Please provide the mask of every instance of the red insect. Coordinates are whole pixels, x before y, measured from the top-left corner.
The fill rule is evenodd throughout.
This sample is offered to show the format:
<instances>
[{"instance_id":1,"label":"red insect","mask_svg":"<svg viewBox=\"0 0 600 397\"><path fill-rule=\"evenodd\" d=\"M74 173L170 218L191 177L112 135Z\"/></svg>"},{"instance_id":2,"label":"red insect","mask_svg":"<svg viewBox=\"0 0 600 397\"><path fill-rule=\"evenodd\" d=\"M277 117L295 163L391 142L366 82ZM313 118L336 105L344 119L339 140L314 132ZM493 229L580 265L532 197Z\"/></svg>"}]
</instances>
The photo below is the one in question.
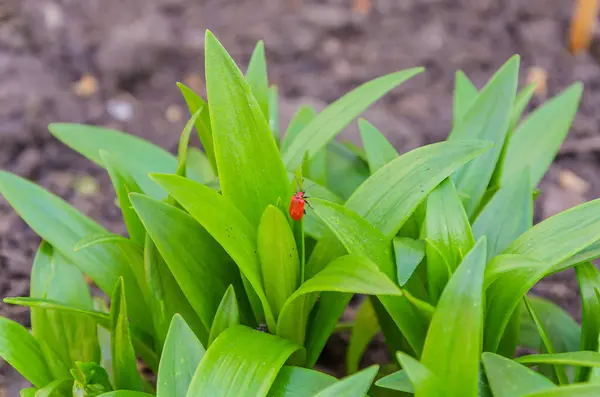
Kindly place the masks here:
<instances>
[{"instance_id":1,"label":"red insect","mask_svg":"<svg viewBox=\"0 0 600 397\"><path fill-rule=\"evenodd\" d=\"M296 221L300 221L306 212L305 208L305 204L310 207L310 203L306 200L309 196L305 196L305 192L300 188L300 182L296 179L298 186L299 190L292 196L290 204L289 211L291 218Z\"/></svg>"}]
</instances>

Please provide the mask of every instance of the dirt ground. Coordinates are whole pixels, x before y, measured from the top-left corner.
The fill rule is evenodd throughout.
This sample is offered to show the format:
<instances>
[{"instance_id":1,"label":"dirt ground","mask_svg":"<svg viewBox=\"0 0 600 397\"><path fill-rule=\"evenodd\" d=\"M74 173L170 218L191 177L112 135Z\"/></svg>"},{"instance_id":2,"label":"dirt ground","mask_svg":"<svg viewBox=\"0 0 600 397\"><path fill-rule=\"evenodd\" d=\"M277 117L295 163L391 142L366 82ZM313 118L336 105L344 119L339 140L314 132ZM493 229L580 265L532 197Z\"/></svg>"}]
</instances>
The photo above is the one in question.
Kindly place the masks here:
<instances>
[{"instance_id":1,"label":"dirt ground","mask_svg":"<svg viewBox=\"0 0 600 397\"><path fill-rule=\"evenodd\" d=\"M571 12L571 2L540 0L373 0L373 8L367 16L352 12L351 0L310 1L306 0L259 1L255 0L0 0L0 167L39 182L115 232L123 231L109 182L103 172L53 139L47 131L49 121L81 122L107 126L137 134L173 151L187 114L174 82L183 81L202 92L204 29L211 28L241 66L246 65L256 40L265 39L270 80L280 87L282 129L300 103L308 102L320 107L363 82L380 75L413 66L426 66L427 72L392 92L366 113L366 117L388 135L401 152L445 138L451 123L451 92L455 70L463 69L479 87L511 54L520 53L523 85L532 66L542 68L548 73L547 90L533 101L539 103L578 79L585 84L584 98L567 142L541 187L543 192L537 203L537 217L545 217L600 194L598 118L595 113L600 104L600 45L594 44L589 54L573 57L565 49L566 34ZM0 297L28 294L28 276L38 240L3 200L0 204ZM579 305L572 274L562 274L541 284L536 291L553 298L578 317ZM0 304L0 314L28 324L28 311ZM6 382L6 396L17 396L16 383Z\"/></svg>"}]
</instances>

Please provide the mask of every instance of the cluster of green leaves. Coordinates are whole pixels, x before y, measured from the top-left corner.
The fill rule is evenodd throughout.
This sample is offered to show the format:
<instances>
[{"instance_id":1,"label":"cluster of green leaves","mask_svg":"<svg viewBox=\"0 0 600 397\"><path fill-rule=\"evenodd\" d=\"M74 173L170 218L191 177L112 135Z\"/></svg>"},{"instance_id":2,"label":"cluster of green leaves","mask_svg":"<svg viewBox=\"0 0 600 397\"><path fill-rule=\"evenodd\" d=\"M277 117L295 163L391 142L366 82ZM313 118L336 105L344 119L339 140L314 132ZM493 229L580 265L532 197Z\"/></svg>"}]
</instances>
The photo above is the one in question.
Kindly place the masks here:
<instances>
[{"instance_id":1,"label":"cluster of green leaves","mask_svg":"<svg viewBox=\"0 0 600 397\"><path fill-rule=\"evenodd\" d=\"M319 112L306 106L299 109L283 135L278 130L277 88L269 86L263 44L258 43L245 77L212 33L206 32L206 100L181 83L179 87L192 115L181 136L177 157L139 138L102 127L52 123L51 134L109 172L129 237L112 234L47 191L13 174L0 172L0 192L43 240L33 264L30 297L6 298L7 303L31 306L32 333L10 320L0 318L0 355L35 386L22 391L23 396L314 396L375 396L413 394L420 396L590 396L600 394L598 341L600 334L600 274L589 261L600 255L600 201L588 202L533 226L533 206L538 184L569 130L583 87L576 83L520 121L533 93L532 85L517 94L519 57L512 57L479 92L463 73L457 73L453 128L447 141L418 148L401 156L378 130L365 120L358 120L364 148L334 141L336 135L378 98L422 71L418 68L397 72L363 84ZM367 295L356 314L346 359L349 376L341 381L312 369L353 294ZM582 294L584 326L577 325L564 311L548 301L525 295L543 277L575 266ZM358 372L360 360L370 340L381 331L394 361L382 371L376 365ZM291 220L287 208L299 181L304 185L312 207L301 221ZM110 309L102 299L91 297L85 274L111 299ZM139 360L157 376L156 388L139 373ZM187 145L194 127L205 151ZM540 352L513 360L518 345Z\"/></svg>"}]
</instances>

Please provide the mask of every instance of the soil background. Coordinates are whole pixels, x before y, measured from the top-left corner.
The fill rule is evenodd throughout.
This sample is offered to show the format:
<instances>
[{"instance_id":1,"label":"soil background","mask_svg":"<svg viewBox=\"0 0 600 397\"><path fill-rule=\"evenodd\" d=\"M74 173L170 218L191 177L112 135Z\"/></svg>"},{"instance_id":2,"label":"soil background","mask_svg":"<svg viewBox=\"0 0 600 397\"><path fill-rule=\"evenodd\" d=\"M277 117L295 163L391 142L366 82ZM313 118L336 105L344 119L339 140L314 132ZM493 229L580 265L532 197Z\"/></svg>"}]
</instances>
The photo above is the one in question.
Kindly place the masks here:
<instances>
[{"instance_id":1,"label":"soil background","mask_svg":"<svg viewBox=\"0 0 600 397\"><path fill-rule=\"evenodd\" d=\"M588 53L573 58L565 46L573 2L552 0L374 0L369 14L353 13L351 0L314 1L310 0L0 0L0 168L36 181L115 232L124 232L119 213L113 203L114 193L104 172L52 138L46 124L55 121L87 123L107 126L138 135L173 151L188 114L175 83L180 80L203 93L203 60L204 30L211 29L244 70L257 39L265 40L270 81L279 86L282 130L300 103L311 103L318 109L363 82L386 73L415 66L426 66L426 72L390 93L365 113L365 117L385 133L401 152L445 138L451 129L451 98L455 70L462 69L480 87L513 53L521 54L521 86L542 69L547 75L546 89L536 94L533 107L578 80L585 84L583 100L568 139L541 186L542 194L535 205L538 220L600 195L599 122L596 112L600 104L600 46L595 41ZM38 239L2 199L0 203L0 297L28 295L28 278ZM580 309L573 274L567 272L540 283L535 291L556 300L578 318ZM0 396L17 397L22 381L0 362ZM0 304L0 314L28 324L28 310ZM325 351L327 362L344 361L335 344ZM341 136L356 140L355 125Z\"/></svg>"}]
</instances>

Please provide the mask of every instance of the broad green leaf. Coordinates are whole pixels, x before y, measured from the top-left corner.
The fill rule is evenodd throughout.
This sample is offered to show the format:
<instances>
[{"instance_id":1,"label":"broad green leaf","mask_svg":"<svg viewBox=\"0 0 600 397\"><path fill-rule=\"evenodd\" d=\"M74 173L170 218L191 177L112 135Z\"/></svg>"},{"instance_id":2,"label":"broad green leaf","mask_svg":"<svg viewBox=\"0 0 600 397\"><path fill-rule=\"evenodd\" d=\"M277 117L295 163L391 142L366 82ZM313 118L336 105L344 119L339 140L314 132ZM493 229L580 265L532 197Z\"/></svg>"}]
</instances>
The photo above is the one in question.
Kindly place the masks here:
<instances>
[{"instance_id":1,"label":"broad green leaf","mask_svg":"<svg viewBox=\"0 0 600 397\"><path fill-rule=\"evenodd\" d=\"M95 322L88 318L82 318L70 313L32 308L31 313L32 333L37 340L52 350L52 354L61 362L49 367L55 379L59 379L69 377L69 369L73 367L76 361L99 361L100 355ZM30 291L30 297L37 298L52 299L62 303L90 311L93 307L92 299L85 279L81 271L55 251L47 242L42 241L34 260L31 276ZM45 354L47 362L52 362L51 358Z\"/></svg>"},{"instance_id":2,"label":"broad green leaf","mask_svg":"<svg viewBox=\"0 0 600 397\"><path fill-rule=\"evenodd\" d=\"M357 155L342 144L332 140L323 150L325 150L327 171L326 175L327 183L327 187L336 194L345 199L352 195L355 190L359 186L368 178L370 173L367 163ZM318 152L314 155L318 157L320 152Z\"/></svg>"},{"instance_id":3,"label":"broad green leaf","mask_svg":"<svg viewBox=\"0 0 600 397\"><path fill-rule=\"evenodd\" d=\"M35 397L35 392L36 394L37 389L33 387L29 388L21 389L20 392L20 397Z\"/></svg>"},{"instance_id":4,"label":"broad green leaf","mask_svg":"<svg viewBox=\"0 0 600 397\"><path fill-rule=\"evenodd\" d=\"M196 312L182 290L173 273L161 255L150 234L147 234L144 250L144 262L146 281L149 293L149 305L152 311L155 329L155 338L160 347L164 343L171 319L175 313L180 313L201 340L207 341L208 329L201 320L200 313ZM161 223L163 228L169 226L169 221ZM174 228L168 230L172 237L175 233ZM201 282L195 282L196 287Z\"/></svg>"},{"instance_id":5,"label":"broad green leaf","mask_svg":"<svg viewBox=\"0 0 600 397\"><path fill-rule=\"evenodd\" d=\"M420 240L416 240L406 237L396 237L393 239L393 243L397 272L398 282L402 287L406 284L413 274L425 255L425 246L424 242Z\"/></svg>"},{"instance_id":6,"label":"broad green leaf","mask_svg":"<svg viewBox=\"0 0 600 397\"><path fill-rule=\"evenodd\" d=\"M143 191L157 198L163 198L165 193L148 178L148 172L173 173L177 170L177 159L164 149L138 137L119 131L90 125L63 123L53 123L48 126L51 133L62 142L98 165L104 167L100 151L107 151L135 180Z\"/></svg>"},{"instance_id":7,"label":"broad green leaf","mask_svg":"<svg viewBox=\"0 0 600 397\"><path fill-rule=\"evenodd\" d=\"M469 221L459 197L451 180L447 179L428 195L427 201L425 223L425 234L428 242L426 246L427 258L427 272L430 298L433 302L437 302L444 288L450 277L464 257L475 244Z\"/></svg>"},{"instance_id":8,"label":"broad green leaf","mask_svg":"<svg viewBox=\"0 0 600 397\"><path fill-rule=\"evenodd\" d=\"M118 390L99 395L98 397L151 397L154 395L148 393L135 391L125 390Z\"/></svg>"},{"instance_id":9,"label":"broad green leaf","mask_svg":"<svg viewBox=\"0 0 600 397\"><path fill-rule=\"evenodd\" d=\"M288 126L282 141L281 148L281 152L285 152L288 148L290 144L297 136L316 116L316 112L312 106L308 105L302 105L294 115L291 120Z\"/></svg>"},{"instance_id":10,"label":"broad green leaf","mask_svg":"<svg viewBox=\"0 0 600 397\"><path fill-rule=\"evenodd\" d=\"M456 127L476 100L478 93L476 86L471 82L464 72L458 70L455 75L455 83L453 99L453 126Z\"/></svg>"},{"instance_id":11,"label":"broad green leaf","mask_svg":"<svg viewBox=\"0 0 600 397\"><path fill-rule=\"evenodd\" d=\"M235 397L261 397L266 396L280 369L295 351L301 348L287 340L242 326L236 326L227 329L218 337L206 352L195 372L187 393L187 397L206 396Z\"/></svg>"},{"instance_id":12,"label":"broad green leaf","mask_svg":"<svg viewBox=\"0 0 600 397\"><path fill-rule=\"evenodd\" d=\"M64 379L62 380L55 380L50 383L44 387L36 391L35 397L59 397L68 396L72 392L73 386L73 379Z\"/></svg>"},{"instance_id":13,"label":"broad green leaf","mask_svg":"<svg viewBox=\"0 0 600 397\"><path fill-rule=\"evenodd\" d=\"M534 188L539 182L549 167L564 140L574 118L583 90L582 83L575 83L561 94L550 100L534 112L521 124L510 138L502 164L499 179L499 185L502 186L529 168L531 175L531 187Z\"/></svg>"},{"instance_id":14,"label":"broad green leaf","mask_svg":"<svg viewBox=\"0 0 600 397\"><path fill-rule=\"evenodd\" d=\"M240 324L240 316L235 293L233 286L229 286L225 293L221 302L216 312L210 331L208 345L210 346L213 342L222 332L231 327Z\"/></svg>"},{"instance_id":15,"label":"broad green leaf","mask_svg":"<svg viewBox=\"0 0 600 397\"><path fill-rule=\"evenodd\" d=\"M571 352L548 354L535 354L523 356L516 359L516 361L522 364L553 364L579 366L591 366L596 367L600 366L600 353L593 351L574 351L576 352Z\"/></svg>"},{"instance_id":16,"label":"broad green leaf","mask_svg":"<svg viewBox=\"0 0 600 397\"><path fill-rule=\"evenodd\" d=\"M396 150L383 134L370 123L366 120L361 118L358 122L361 137L366 154L371 174L375 173L380 168L399 156Z\"/></svg>"},{"instance_id":17,"label":"broad green leaf","mask_svg":"<svg viewBox=\"0 0 600 397\"><path fill-rule=\"evenodd\" d=\"M115 246L111 244L97 245L84 250L74 251L76 244L83 238L91 234L99 234L106 233L105 229L91 219L83 215L59 198L40 187L15 175L5 172L0 172L0 191L17 212L40 237L49 243L70 262L79 267L81 271L90 277L105 293L110 294L119 277L123 277L127 285L127 294L130 298L130 313L134 322L145 329L151 329L151 320L146 316L147 310L144 300L138 298L142 295L135 276L129 264L128 258Z\"/></svg>"},{"instance_id":18,"label":"broad green leaf","mask_svg":"<svg viewBox=\"0 0 600 397\"><path fill-rule=\"evenodd\" d=\"M277 335L303 345L305 333L304 325L310 312L312 300L310 294L323 291L366 294L371 295L402 295L402 291L370 260L363 255L350 254L338 258L334 260L318 273L303 283L288 299L283 308L278 322Z\"/></svg>"},{"instance_id":19,"label":"broad green leaf","mask_svg":"<svg viewBox=\"0 0 600 397\"><path fill-rule=\"evenodd\" d=\"M479 371L479 362L481 351L483 312L483 284L486 259L486 245L485 238L481 238L465 257L448 283L441 296L430 325L424 345L421 363L438 377L445 390L445 397L458 396L465 397L478 395Z\"/></svg>"},{"instance_id":20,"label":"broad green leaf","mask_svg":"<svg viewBox=\"0 0 600 397\"><path fill-rule=\"evenodd\" d=\"M402 392L414 394L415 390L408 375L406 370L400 370L381 378L375 382L375 385L382 388L394 390ZM419 370L422 369L426 379L429 376L433 377L433 375L425 368L421 366L416 366L413 370L415 377L419 375ZM405 360L405 364L408 363L408 366L415 363L413 362L407 362L410 360Z\"/></svg>"},{"instance_id":21,"label":"broad green leaf","mask_svg":"<svg viewBox=\"0 0 600 397\"><path fill-rule=\"evenodd\" d=\"M574 255L600 239L600 198L577 206L553 216L536 225L517 238L503 253L507 254L520 254L549 264L556 265Z\"/></svg>"},{"instance_id":22,"label":"broad green leaf","mask_svg":"<svg viewBox=\"0 0 600 397\"><path fill-rule=\"evenodd\" d=\"M191 116L199 111L201 112L195 122L195 127L199 138L202 144L208 160L215 175L217 174L217 167L215 159L214 146L209 108L207 103L191 89L185 85L178 82L177 85L181 92L188 107Z\"/></svg>"},{"instance_id":23,"label":"broad green leaf","mask_svg":"<svg viewBox=\"0 0 600 397\"><path fill-rule=\"evenodd\" d=\"M316 393L337 382L337 379L324 373L300 367L284 366L279 372L267 396L268 397L313 397Z\"/></svg>"},{"instance_id":24,"label":"broad green leaf","mask_svg":"<svg viewBox=\"0 0 600 397\"><path fill-rule=\"evenodd\" d=\"M525 395L524 397L597 397L600 393L600 385L590 384L576 384L548 390L546 390Z\"/></svg>"},{"instance_id":25,"label":"broad green leaf","mask_svg":"<svg viewBox=\"0 0 600 397\"><path fill-rule=\"evenodd\" d=\"M188 322L203 343L208 342L208 331L212 324L213 318L223 295L230 284L238 288L239 296L244 296L239 273L224 251L205 229L189 215L174 207L142 195L132 195L131 200L147 231L189 303L202 321L202 327L196 327L196 324ZM242 308L248 312L248 303Z\"/></svg>"},{"instance_id":26,"label":"broad green leaf","mask_svg":"<svg viewBox=\"0 0 600 397\"><path fill-rule=\"evenodd\" d=\"M486 322L484 340L484 351L496 352L503 334L508 324L512 314L518 306L520 301L525 295L547 272L549 268L548 264L537 260L520 255L499 255L491 260L486 269Z\"/></svg>"},{"instance_id":27,"label":"broad green leaf","mask_svg":"<svg viewBox=\"0 0 600 397\"><path fill-rule=\"evenodd\" d=\"M299 286L301 281L301 266L296 242L291 228L287 218L276 206L268 205L261 219L257 232L257 250L261 266L262 280L267 298L274 313L277 318L285 302Z\"/></svg>"},{"instance_id":28,"label":"broad green leaf","mask_svg":"<svg viewBox=\"0 0 600 397\"><path fill-rule=\"evenodd\" d=\"M581 330L580 327L566 311L550 301L537 297L531 296L527 299L534 308L539 318L548 332L554 346L558 352L576 351L579 347ZM531 319L527 311L523 310L522 314L521 329L518 343L530 349L538 349L541 343L542 343L536 326Z\"/></svg>"},{"instance_id":29,"label":"broad green leaf","mask_svg":"<svg viewBox=\"0 0 600 397\"><path fill-rule=\"evenodd\" d=\"M197 148L193 147L188 148L187 168L191 170L199 176L199 182L207 184L210 182L214 182L216 178L216 175L213 170L209 160L206 154Z\"/></svg>"},{"instance_id":30,"label":"broad green leaf","mask_svg":"<svg viewBox=\"0 0 600 397\"><path fill-rule=\"evenodd\" d=\"M521 119L522 115L534 94L536 89L536 83L530 83L517 94L513 107L511 117L511 121L509 133L510 134L514 133L515 128Z\"/></svg>"},{"instance_id":31,"label":"broad green leaf","mask_svg":"<svg viewBox=\"0 0 600 397\"><path fill-rule=\"evenodd\" d=\"M359 365L362 357L368 346L371 341L380 330L377 317L370 299L365 298L361 303L355 317L346 355L346 368L347 374L352 374L358 371Z\"/></svg>"},{"instance_id":32,"label":"broad green leaf","mask_svg":"<svg viewBox=\"0 0 600 397\"><path fill-rule=\"evenodd\" d=\"M398 231L427 195L442 181L456 169L489 148L489 145L483 142L443 142L416 149L403 155L382 168L366 180L347 201L346 207L361 216L391 239ZM307 343L309 362L317 357L325 342L325 335L329 335L349 300L348 296L331 295L322 297L314 318L320 320L311 323L311 327L319 327L308 332L309 338ZM334 258L346 252L342 245L330 233L317 244L307 265L307 275L313 274ZM415 341L419 345L418 339L423 340L423 329ZM321 308L327 308L327 313L320 313ZM338 302L326 302L327 299L334 299ZM327 322L321 321L333 319Z\"/></svg>"},{"instance_id":33,"label":"broad green leaf","mask_svg":"<svg viewBox=\"0 0 600 397\"><path fill-rule=\"evenodd\" d=\"M533 209L528 171L525 171L497 191L491 200L483 209L473 224L473 233L475 238L486 236L488 244L487 250L488 260L501 253L520 235L531 228L533 224Z\"/></svg>"},{"instance_id":34,"label":"broad green leaf","mask_svg":"<svg viewBox=\"0 0 600 397\"><path fill-rule=\"evenodd\" d=\"M82 239L77 243L73 249L75 251L82 250L91 247L95 245L108 244L123 244L119 247L123 247L123 245L127 245L133 249L141 251L141 246L137 243L130 239L114 233L108 232L104 232L106 233L92 234L88 235Z\"/></svg>"},{"instance_id":35,"label":"broad green leaf","mask_svg":"<svg viewBox=\"0 0 600 397\"><path fill-rule=\"evenodd\" d=\"M114 387L117 389L138 390L142 390L142 380L137 370L137 365L135 352L132 344L127 313L124 282L121 277L115 286L111 301L111 310L110 314L111 322L111 331L112 339L111 354L113 361L113 367Z\"/></svg>"},{"instance_id":36,"label":"broad green leaf","mask_svg":"<svg viewBox=\"0 0 600 397\"><path fill-rule=\"evenodd\" d=\"M183 318L177 313L172 319L162 353L159 369L157 383L157 397L174 397L185 396L194 373L205 352L205 349Z\"/></svg>"},{"instance_id":37,"label":"broad green leaf","mask_svg":"<svg viewBox=\"0 0 600 397\"><path fill-rule=\"evenodd\" d=\"M279 115L278 92L278 87L275 85L271 85L268 92L269 113L268 114L268 124L277 145L279 145L280 140L279 125Z\"/></svg>"},{"instance_id":38,"label":"broad green leaf","mask_svg":"<svg viewBox=\"0 0 600 397\"><path fill-rule=\"evenodd\" d=\"M264 211L269 204L276 205L279 200L287 200L290 196L286 172L277 147L271 135L266 119L243 76L230 56L211 32L207 30L205 42L206 80L209 106L215 149L215 153L222 193L248 220L251 225L256 228Z\"/></svg>"},{"instance_id":39,"label":"broad green leaf","mask_svg":"<svg viewBox=\"0 0 600 397\"><path fill-rule=\"evenodd\" d=\"M585 262L575 267L578 282L581 296L582 312L581 324L582 322L580 349L592 351L598 351L599 347L598 338L600 334L600 301L597 295L596 290L600 288L600 273L593 264L589 262ZM590 369L582 368L577 374L576 381L586 381L590 374Z\"/></svg>"},{"instance_id":40,"label":"broad green leaf","mask_svg":"<svg viewBox=\"0 0 600 397\"><path fill-rule=\"evenodd\" d=\"M93 362L76 362L74 367L71 371L71 376L72 394L66 394L68 397L72 395L76 397L84 396L96 396L106 392L112 391L113 389L109 379L109 375L105 368Z\"/></svg>"},{"instance_id":41,"label":"broad green leaf","mask_svg":"<svg viewBox=\"0 0 600 397\"><path fill-rule=\"evenodd\" d=\"M313 396L315 397L365 397L378 371L379 367L378 365L373 365L353 375L347 377L327 387Z\"/></svg>"},{"instance_id":42,"label":"broad green leaf","mask_svg":"<svg viewBox=\"0 0 600 397\"><path fill-rule=\"evenodd\" d=\"M556 350L553 345L548 333L543 324L537 315L534 308L531 305L526 297L524 297L525 306L535 324L537 328L543 343L543 348L550 354L556 354ZM567 375L563 366L554 365L553 369L560 384L567 384L569 383Z\"/></svg>"},{"instance_id":43,"label":"broad green leaf","mask_svg":"<svg viewBox=\"0 0 600 397\"><path fill-rule=\"evenodd\" d=\"M182 176L186 176L187 174L186 167L187 169L187 161L189 141L192 130L193 130L195 121L197 120L202 110L197 110L191 117L186 124L181 134L178 146L178 164L176 174Z\"/></svg>"},{"instance_id":44,"label":"broad green leaf","mask_svg":"<svg viewBox=\"0 0 600 397\"><path fill-rule=\"evenodd\" d=\"M600 257L600 241L597 241L582 250L559 264L552 270L555 272L559 272L573 266L587 261L591 261Z\"/></svg>"},{"instance_id":45,"label":"broad green leaf","mask_svg":"<svg viewBox=\"0 0 600 397\"><path fill-rule=\"evenodd\" d=\"M21 375L35 386L39 388L43 387L53 380L51 373L37 341L24 327L17 323L6 318L0 317L0 357L18 371Z\"/></svg>"},{"instance_id":46,"label":"broad green leaf","mask_svg":"<svg viewBox=\"0 0 600 397\"><path fill-rule=\"evenodd\" d=\"M348 93L330 105L313 119L295 138L283 154L283 161L288 169L296 169L302 162L307 152L310 159L355 118L374 102L397 86L414 76L422 72L424 68L413 68L383 76L366 83Z\"/></svg>"},{"instance_id":47,"label":"broad green leaf","mask_svg":"<svg viewBox=\"0 0 600 397\"><path fill-rule=\"evenodd\" d=\"M130 174L117 162L115 158L105 151L101 151L100 156L103 164L109 175L117 196L118 203L122 213L124 222L131 239L138 244L143 245L145 237L145 230L133 208L129 199L129 193L137 192L141 193L140 187Z\"/></svg>"},{"instance_id":48,"label":"broad green leaf","mask_svg":"<svg viewBox=\"0 0 600 397\"><path fill-rule=\"evenodd\" d=\"M465 209L469 218L475 213L491 178L502 150L509 126L511 112L515 97L518 80L519 56L514 56L500 69L482 90L460 122L454 127L450 135L449 140L481 139L493 142L495 146L487 152L463 167L453 175L453 180L458 191L464 198Z\"/></svg>"},{"instance_id":49,"label":"broad green leaf","mask_svg":"<svg viewBox=\"0 0 600 397\"><path fill-rule=\"evenodd\" d=\"M440 392L442 391L447 392L447 388L440 382L440 378L433 373L424 365L412 357L402 352L396 352L397 359L405 370L415 390L415 394L434 397L438 396L447 395Z\"/></svg>"},{"instance_id":50,"label":"broad green leaf","mask_svg":"<svg viewBox=\"0 0 600 397\"><path fill-rule=\"evenodd\" d=\"M263 286L259 260L256 250L256 230L242 213L226 198L205 186L185 178L172 175L153 175L154 179L175 198L206 231L218 242L234 261L247 279L260 300L269 330L275 331L275 319L265 294ZM217 306L223 294L224 289L217 301ZM259 313L256 307L253 307L255 314Z\"/></svg>"},{"instance_id":51,"label":"broad green leaf","mask_svg":"<svg viewBox=\"0 0 600 397\"><path fill-rule=\"evenodd\" d=\"M327 183L328 172L327 161L328 154L326 148L322 148L310 161L304 162L306 163L302 166L307 170L307 174L312 180L326 187Z\"/></svg>"},{"instance_id":52,"label":"broad green leaf","mask_svg":"<svg viewBox=\"0 0 600 397\"><path fill-rule=\"evenodd\" d=\"M521 397L529 393L557 388L555 384L540 374L510 359L488 352L484 352L482 358L488 381L492 390L494 397Z\"/></svg>"},{"instance_id":53,"label":"broad green leaf","mask_svg":"<svg viewBox=\"0 0 600 397\"><path fill-rule=\"evenodd\" d=\"M265 118L269 118L269 88L267 74L267 66L265 56L264 43L261 39L256 45L253 52L248 65L248 69L246 75L246 80L250 88L252 94L256 100Z\"/></svg>"}]
</instances>

